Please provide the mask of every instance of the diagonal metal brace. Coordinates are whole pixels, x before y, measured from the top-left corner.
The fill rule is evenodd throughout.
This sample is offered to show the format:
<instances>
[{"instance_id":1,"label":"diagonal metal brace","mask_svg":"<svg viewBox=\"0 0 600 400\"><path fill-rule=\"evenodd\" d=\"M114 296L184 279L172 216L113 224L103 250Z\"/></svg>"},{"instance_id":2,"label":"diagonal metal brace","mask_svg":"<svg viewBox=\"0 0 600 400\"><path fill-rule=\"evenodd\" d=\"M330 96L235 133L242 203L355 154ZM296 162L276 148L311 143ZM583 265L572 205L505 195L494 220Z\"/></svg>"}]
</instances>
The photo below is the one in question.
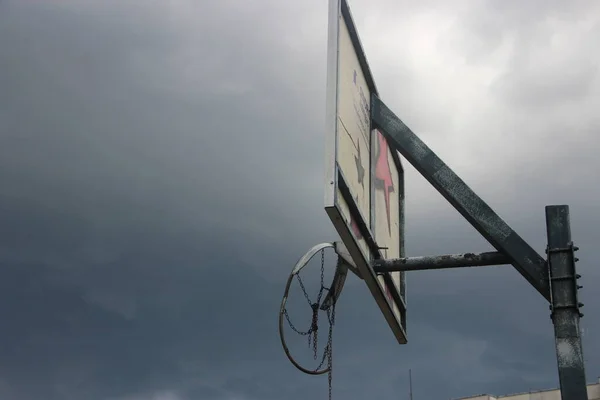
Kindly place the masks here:
<instances>
[{"instance_id":1,"label":"diagonal metal brace","mask_svg":"<svg viewBox=\"0 0 600 400\"><path fill-rule=\"evenodd\" d=\"M419 172L497 251L506 255L517 270L546 300L550 301L550 291L546 261L505 222L423 142L381 101L377 95L373 94L371 101L371 115L374 126L382 131L388 140L389 144L402 154Z\"/></svg>"}]
</instances>

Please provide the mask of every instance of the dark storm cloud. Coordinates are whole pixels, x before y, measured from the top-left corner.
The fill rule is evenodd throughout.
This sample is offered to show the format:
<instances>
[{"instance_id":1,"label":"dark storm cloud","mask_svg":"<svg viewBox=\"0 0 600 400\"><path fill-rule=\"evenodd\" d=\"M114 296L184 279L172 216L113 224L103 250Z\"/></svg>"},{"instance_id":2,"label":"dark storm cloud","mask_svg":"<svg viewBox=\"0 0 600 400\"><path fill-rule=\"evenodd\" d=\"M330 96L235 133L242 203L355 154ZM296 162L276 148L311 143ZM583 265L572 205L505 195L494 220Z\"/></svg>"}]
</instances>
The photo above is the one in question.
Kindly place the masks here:
<instances>
[{"instance_id":1,"label":"dark storm cloud","mask_svg":"<svg viewBox=\"0 0 600 400\"><path fill-rule=\"evenodd\" d=\"M260 149L275 138L267 128L282 128L295 117L276 115L260 120L280 95L267 79L257 83L258 67L244 68L250 87L246 96L257 97L256 91L265 91L263 102L248 102L244 96L225 97L219 90L204 98L197 96L207 89L201 87L184 94L176 72L159 63L177 41L168 28L148 20L129 26L126 9L37 5L9 8L4 16L2 88L3 127L2 134L2 258L4 319L12 326L4 332L3 376L7 387L20 398L119 398L128 395L152 396L152 392L194 396L210 393L226 397L228 389L217 381L224 367L234 377L263 355L265 341L260 341L276 316L277 302L260 304L255 293L275 300L280 293L249 269L247 251L273 233L262 227L265 213L260 198L278 195L271 183L284 180L286 168L267 168ZM251 327L242 340L235 340L232 333L243 327ZM136 61L153 65L149 79ZM292 161L303 144L297 143L288 159ZM142 20L149 16L136 7L132 8ZM240 172L254 170L250 182ZM283 210L274 210L274 216L284 220ZM245 312L239 300L251 299ZM240 54L237 48L228 48L231 55ZM194 383L199 375L205 381Z\"/></svg>"},{"instance_id":2,"label":"dark storm cloud","mask_svg":"<svg viewBox=\"0 0 600 400\"><path fill-rule=\"evenodd\" d=\"M319 134L312 124L306 124L302 104L288 91L295 81L275 79L295 61L285 58L256 63L272 47L270 36L258 29L251 30L257 43L250 55L243 41L226 41L228 34L213 20L185 36L186 31L173 33L173 27L165 21L159 24L152 18L144 25L146 14L134 7L122 9L113 4L109 7L93 7L65 13L62 8L11 15L12 24L17 26L4 40L34 42L36 48L6 45L10 62L30 59L25 66L9 69L3 77L14 95L6 111L15 117L8 120L11 144L3 158L13 191L28 192L39 187L22 183L26 180L46 181L47 191L45 201L68 205L101 226L126 225L135 218L138 227L145 223L200 226L204 229L228 229L263 235L274 241L283 237L282 229L265 223L275 215L291 227L307 221L288 212L288 203L306 203L304 193L320 186L314 177L321 173L322 157L311 150L321 146L306 139ZM236 21L238 29L230 32L236 39L242 39L252 25L252 16ZM126 22L132 8L140 19L132 28ZM229 94L225 85L235 88L239 84L247 89ZM44 25L32 23L36 13L43 14ZM208 38L225 36L222 41L207 44ZM86 32L78 34L78 26L86 23ZM292 126L303 133L290 134ZM66 199L63 194L66 189L73 194ZM36 110L25 117L16 114ZM214 18L228 14L222 9ZM214 71L205 66L209 62L214 64ZM264 199L273 201L264 208ZM241 12L227 18L242 17ZM318 207L318 200L308 200ZM292 183L298 191L289 190Z\"/></svg>"},{"instance_id":3,"label":"dark storm cloud","mask_svg":"<svg viewBox=\"0 0 600 400\"><path fill-rule=\"evenodd\" d=\"M310 398L326 394L326 379L303 377L288 364L279 345L275 324L284 281L296 258L314 243L335 238L322 210L322 138L325 68L326 7L321 1L294 5L268 1L250 6L220 2L155 2L144 8L134 2L16 2L0 4L0 88L0 250L2 315L8 326L2 334L0 394L17 399L64 399L159 400L241 398L255 399ZM362 282L352 277L343 293L335 335L335 395L340 398L391 397L407 392L406 371L413 367L415 391L425 398L465 396L480 392L503 393L556 386L552 334L547 307L511 267L409 274L409 346L398 347ZM583 114L589 126L568 140L538 147L530 137L522 151L539 151L523 167L514 155L503 174L492 169L517 147L494 147L495 154L480 153L473 165L459 162L464 142L439 132L456 109L432 108L448 102L449 90L433 99L425 82L435 73L414 63L401 73L386 71L386 63L379 70L390 97L401 84L403 100L392 99L441 154L450 156L462 176L541 253L545 244L543 205L562 201L572 205L574 239L581 244L587 355L598 354L598 300L592 289L600 276L592 267L598 215L593 213L596 195L587 183L599 166L589 144L598 120ZM491 97L513 111L473 112L459 121L475 121L469 131L478 133L479 114L495 122L509 115L517 122L522 107L566 113L557 90L570 90L569 100L593 110L596 87L583 84L593 77L593 59L575 71L561 76L556 70L535 82L530 71L515 63L502 72ZM489 246L408 166L407 247L411 255L487 250ZM520 16L495 25L509 31L541 18L531 10L502 3L490 4L465 17L467 34L474 19L491 20L495 12ZM563 127L537 118L518 130L547 131L557 139ZM506 33L481 34L478 61ZM568 167L548 174L546 170L566 142L572 154L561 159ZM515 47L514 59L542 45L532 41L528 47ZM564 78L545 91L536 91L543 79ZM587 363L590 380L600 368L596 358ZM583 61L587 41L570 54ZM446 12L445 2L429 2L430 6ZM546 15L566 15L547 6ZM539 105L532 97L538 92L545 98ZM427 55L408 55L425 63ZM305 342L295 341L296 349L305 350ZM357 2L357 10L367 10L366 3ZM499 140L494 130L486 140ZM409 18L405 8L398 18ZM472 50L458 47L459 55ZM374 60L383 60L373 48Z\"/></svg>"}]
</instances>

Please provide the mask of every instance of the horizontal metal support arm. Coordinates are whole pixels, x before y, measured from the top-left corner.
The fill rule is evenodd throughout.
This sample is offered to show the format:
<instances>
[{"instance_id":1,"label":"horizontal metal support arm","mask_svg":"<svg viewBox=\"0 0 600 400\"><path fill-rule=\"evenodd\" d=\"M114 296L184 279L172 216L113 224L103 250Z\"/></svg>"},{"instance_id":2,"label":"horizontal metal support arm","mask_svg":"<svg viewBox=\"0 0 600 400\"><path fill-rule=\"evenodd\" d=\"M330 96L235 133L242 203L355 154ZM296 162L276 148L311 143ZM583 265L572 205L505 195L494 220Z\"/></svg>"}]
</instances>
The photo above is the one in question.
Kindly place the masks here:
<instances>
[{"instance_id":1,"label":"horizontal metal support arm","mask_svg":"<svg viewBox=\"0 0 600 400\"><path fill-rule=\"evenodd\" d=\"M482 253L470 253L447 255L414 257L382 260L378 260L374 263L373 268L375 272L380 273L402 271L428 270L452 268L500 265L510 265L511 261L509 257L499 252L486 252Z\"/></svg>"}]
</instances>

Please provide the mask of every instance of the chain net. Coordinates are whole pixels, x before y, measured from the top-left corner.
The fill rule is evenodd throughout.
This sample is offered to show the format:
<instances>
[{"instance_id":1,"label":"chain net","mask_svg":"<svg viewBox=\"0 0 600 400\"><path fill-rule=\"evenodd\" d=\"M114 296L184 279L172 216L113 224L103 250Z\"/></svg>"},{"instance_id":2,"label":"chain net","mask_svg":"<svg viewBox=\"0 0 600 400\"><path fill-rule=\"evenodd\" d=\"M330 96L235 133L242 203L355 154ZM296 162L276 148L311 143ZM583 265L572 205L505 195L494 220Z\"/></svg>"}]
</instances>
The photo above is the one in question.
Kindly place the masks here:
<instances>
[{"instance_id":1,"label":"chain net","mask_svg":"<svg viewBox=\"0 0 600 400\"><path fill-rule=\"evenodd\" d=\"M332 400L332 341L333 327L335 323L335 311L337 300L337 296L333 292L336 287L326 287L324 284L324 266L325 260L324 253L324 249L320 250L321 256L320 287L316 300L312 303L299 272L296 277L305 298L312 310L312 317L310 327L306 330L299 330L291 321L287 309L283 309L284 316L292 330L299 335L307 337L308 346L312 351L314 360L318 360L318 342L319 320L319 313L323 296L327 292L331 292L332 303L326 310L327 319L329 324L327 343L318 365L313 371L317 371L327 364L328 374L328 399ZM338 257L337 269L341 261Z\"/></svg>"}]
</instances>

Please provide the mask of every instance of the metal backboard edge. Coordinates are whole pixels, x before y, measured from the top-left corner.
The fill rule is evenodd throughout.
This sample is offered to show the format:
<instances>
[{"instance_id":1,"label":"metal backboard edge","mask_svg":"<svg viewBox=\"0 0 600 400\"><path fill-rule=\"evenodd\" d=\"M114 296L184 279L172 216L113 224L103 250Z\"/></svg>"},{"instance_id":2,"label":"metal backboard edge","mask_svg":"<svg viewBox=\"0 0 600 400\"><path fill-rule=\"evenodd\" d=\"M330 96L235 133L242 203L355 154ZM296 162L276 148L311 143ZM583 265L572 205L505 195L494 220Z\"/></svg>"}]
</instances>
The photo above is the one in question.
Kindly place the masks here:
<instances>
[{"instance_id":1,"label":"metal backboard edge","mask_svg":"<svg viewBox=\"0 0 600 400\"><path fill-rule=\"evenodd\" d=\"M406 257L405 246L405 187L404 170L400 156L396 149L392 146L390 146L391 153L394 163L399 175L398 187L399 195L399 253L401 258ZM400 271L400 287L397 302L399 301L399 307L404 310L402 315L403 321L402 325L406 331L406 312L407 308L406 285L406 271Z\"/></svg>"},{"instance_id":2,"label":"metal backboard edge","mask_svg":"<svg viewBox=\"0 0 600 400\"><path fill-rule=\"evenodd\" d=\"M375 83L360 40L347 0L339 0L341 3L341 14L345 22L358 57L359 63L364 74L371 93L378 95L378 91Z\"/></svg>"},{"instance_id":3,"label":"metal backboard edge","mask_svg":"<svg viewBox=\"0 0 600 400\"><path fill-rule=\"evenodd\" d=\"M403 325L405 322L405 313L401 313L401 321L397 320L378 281L371 267L366 262L360 262L357 266L361 272L361 275L366 283L378 306L381 310L386 320L399 344L407 344L407 335ZM345 245L353 260L359 260L362 256L362 252L354 242L352 234L344 222L344 218L336 207L326 207L326 211L333 223L342 241Z\"/></svg>"},{"instance_id":4,"label":"metal backboard edge","mask_svg":"<svg viewBox=\"0 0 600 400\"><path fill-rule=\"evenodd\" d=\"M348 98L340 96L340 75L349 73L340 64L340 30L345 29L344 44L347 54L350 42L356 57L355 61L362 73L363 83L368 91L365 107L370 108L371 94L378 94L346 0L329 0L328 57L327 77L326 146L326 178L325 209L345 245L355 262L376 301L399 343L406 343L406 334L402 324L405 319L402 315L397 318L371 266L371 261L377 252L369 226L370 222L370 215L361 215L360 208L366 211L370 206L368 202L359 207L349 190L344 190L348 184L337 162L340 150L338 129L342 120L338 121L339 107ZM397 303L400 309L404 310L404 303L396 292ZM370 116L366 115L366 122L369 127L368 133L370 136ZM395 286L389 289L393 292L397 290ZM352 185L356 185L355 181L351 180ZM370 148L367 148L370 158ZM365 110L370 114L370 110Z\"/></svg>"},{"instance_id":5,"label":"metal backboard edge","mask_svg":"<svg viewBox=\"0 0 600 400\"><path fill-rule=\"evenodd\" d=\"M405 186L404 169L402 165L400 157L396 150L392 145L392 156L399 172L399 202L400 202L399 209L400 214L399 218L400 240L399 246L401 257L406 257L405 244ZM406 311L407 307L406 284L406 274L403 270L401 273L401 278L400 297L403 303L405 309L403 325L406 330Z\"/></svg>"},{"instance_id":6,"label":"metal backboard edge","mask_svg":"<svg viewBox=\"0 0 600 400\"><path fill-rule=\"evenodd\" d=\"M346 25L360 65L371 94L378 94L377 89L353 20L348 4L346 0L329 0L328 21L327 70L326 103L326 127L325 156L325 177L327 188L325 192L325 206L332 206L335 202L335 192L337 173L335 166L335 156L338 148L337 137L338 92L339 80L339 62L340 14Z\"/></svg>"},{"instance_id":7,"label":"metal backboard edge","mask_svg":"<svg viewBox=\"0 0 600 400\"><path fill-rule=\"evenodd\" d=\"M390 146L390 151L395 167L398 172L398 188L399 218L399 257L402 258L406 257L405 250L405 208L405 202L404 169L402 165L401 159L398 153L393 146ZM406 274L404 271L400 271L400 285L398 294L393 293L395 300L403 313L405 313L407 308L406 291ZM385 273L384 276L387 284L393 283L390 278L389 274ZM374 215L371 215L371 225L373 226ZM379 249L378 254L380 258L384 258ZM406 331L406 323L403 321L403 326Z\"/></svg>"},{"instance_id":8,"label":"metal backboard edge","mask_svg":"<svg viewBox=\"0 0 600 400\"><path fill-rule=\"evenodd\" d=\"M371 129L371 138L373 146L372 150L378 149L385 152L385 164L389 164L389 157L392 158L393 166L390 170L391 187L393 191L397 192L398 222L398 241L396 244L398 253L390 255L393 257L405 257L404 246L404 170L398 153L393 146L389 146L388 141L384 134L376 129ZM406 294L405 273L403 272L381 273L377 274L383 279L383 283L387 288L392 289L387 292L391 297L386 299L395 304L390 304L390 307L397 307L401 325L406 333ZM377 237L378 230L376 214L377 207L375 199L376 195L375 183L377 179L377 151L372 151L371 168L371 207L370 224L371 230L375 236L375 241L379 240ZM375 247L374 250L375 259L385 259L390 257L388 249ZM397 182L393 183L393 178L392 169L397 173ZM385 145L383 149L379 146L375 146L381 139ZM398 283L397 285L393 277L398 277Z\"/></svg>"},{"instance_id":9,"label":"metal backboard edge","mask_svg":"<svg viewBox=\"0 0 600 400\"><path fill-rule=\"evenodd\" d=\"M335 191L337 176L335 165L336 161L337 137L337 122L338 86L339 78L338 74L339 56L339 6L338 1L330 0L329 7L327 59L326 112L325 159L325 204L327 208L335 204Z\"/></svg>"}]
</instances>

